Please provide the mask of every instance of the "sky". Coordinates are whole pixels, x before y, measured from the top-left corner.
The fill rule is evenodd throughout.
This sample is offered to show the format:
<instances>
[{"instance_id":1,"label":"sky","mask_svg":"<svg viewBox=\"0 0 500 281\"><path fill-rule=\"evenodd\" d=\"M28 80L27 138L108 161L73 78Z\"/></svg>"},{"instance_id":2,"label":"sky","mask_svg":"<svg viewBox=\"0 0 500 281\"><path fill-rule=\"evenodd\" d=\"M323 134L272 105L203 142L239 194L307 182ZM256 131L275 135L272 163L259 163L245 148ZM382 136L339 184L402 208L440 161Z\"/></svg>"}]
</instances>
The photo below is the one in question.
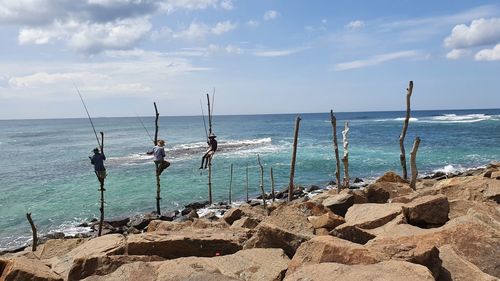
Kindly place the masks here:
<instances>
[{"instance_id":1,"label":"sky","mask_svg":"<svg viewBox=\"0 0 500 281\"><path fill-rule=\"evenodd\" d=\"M205 94L215 92L214 114L248 114L326 112L404 110L406 89L410 80L415 81L411 107L416 110L500 108L500 5L499 1L431 0L379 0L375 1L301 0L8 0L0 0L0 119L59 118L87 117L75 88L80 90L92 117L153 115L155 101L162 116L197 115L201 114L200 101L206 102Z\"/></svg>"}]
</instances>

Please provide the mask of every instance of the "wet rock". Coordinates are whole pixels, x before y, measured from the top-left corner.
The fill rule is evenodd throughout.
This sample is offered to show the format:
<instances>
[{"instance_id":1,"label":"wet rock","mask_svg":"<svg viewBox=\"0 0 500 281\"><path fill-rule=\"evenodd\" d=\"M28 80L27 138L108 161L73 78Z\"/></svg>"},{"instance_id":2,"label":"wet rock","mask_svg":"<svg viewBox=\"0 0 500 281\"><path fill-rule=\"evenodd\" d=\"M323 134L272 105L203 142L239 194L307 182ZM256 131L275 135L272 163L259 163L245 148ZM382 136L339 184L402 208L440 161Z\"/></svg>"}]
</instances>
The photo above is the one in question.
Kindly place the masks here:
<instances>
[{"instance_id":1,"label":"wet rock","mask_svg":"<svg viewBox=\"0 0 500 281\"><path fill-rule=\"evenodd\" d=\"M322 189L318 186L316 185L312 185L310 186L306 189L306 192L310 192L309 193L314 191Z\"/></svg>"},{"instance_id":2,"label":"wet rock","mask_svg":"<svg viewBox=\"0 0 500 281\"><path fill-rule=\"evenodd\" d=\"M106 223L112 226L113 227L117 228L121 227L126 226L130 219L129 217L124 217L126 218L119 218L111 220L105 220L104 223Z\"/></svg>"},{"instance_id":3,"label":"wet rock","mask_svg":"<svg viewBox=\"0 0 500 281\"><path fill-rule=\"evenodd\" d=\"M197 202L193 202L184 206L186 207L184 208L189 209L200 209L205 207L209 205L209 201L199 201Z\"/></svg>"},{"instance_id":4,"label":"wet rock","mask_svg":"<svg viewBox=\"0 0 500 281\"><path fill-rule=\"evenodd\" d=\"M353 182L354 183L360 183L364 182L363 179L356 177Z\"/></svg>"}]
</instances>

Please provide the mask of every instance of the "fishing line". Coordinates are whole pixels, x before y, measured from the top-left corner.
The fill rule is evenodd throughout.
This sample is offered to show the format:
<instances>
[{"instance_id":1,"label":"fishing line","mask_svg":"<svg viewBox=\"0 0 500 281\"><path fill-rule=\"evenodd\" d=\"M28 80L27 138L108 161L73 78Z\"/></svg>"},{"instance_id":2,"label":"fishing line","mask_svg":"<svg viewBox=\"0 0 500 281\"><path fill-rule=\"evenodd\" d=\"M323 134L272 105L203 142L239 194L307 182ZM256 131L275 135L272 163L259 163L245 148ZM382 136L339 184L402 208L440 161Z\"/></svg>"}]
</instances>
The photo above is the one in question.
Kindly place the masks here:
<instances>
[{"instance_id":1,"label":"fishing line","mask_svg":"<svg viewBox=\"0 0 500 281\"><path fill-rule=\"evenodd\" d=\"M93 129L98 145L102 150L102 146L101 145L98 137L93 123L89 113L86 105L78 88L74 82L73 84L76 89L79 96L84 107L88 117L91 125Z\"/></svg>"}]
</instances>

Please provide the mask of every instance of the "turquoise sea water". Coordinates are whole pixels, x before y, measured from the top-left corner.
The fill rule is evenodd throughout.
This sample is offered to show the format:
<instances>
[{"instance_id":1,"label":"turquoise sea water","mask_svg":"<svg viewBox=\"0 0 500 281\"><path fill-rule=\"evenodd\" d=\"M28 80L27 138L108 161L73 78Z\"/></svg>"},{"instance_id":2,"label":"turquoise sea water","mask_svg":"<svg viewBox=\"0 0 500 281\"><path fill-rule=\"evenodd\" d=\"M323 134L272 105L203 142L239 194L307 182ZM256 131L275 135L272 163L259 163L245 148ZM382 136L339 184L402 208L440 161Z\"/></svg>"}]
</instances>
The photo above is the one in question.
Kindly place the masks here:
<instances>
[{"instance_id":1,"label":"turquoise sea water","mask_svg":"<svg viewBox=\"0 0 500 281\"><path fill-rule=\"evenodd\" d=\"M42 234L57 231L72 233L83 230L74 226L82 222L98 216L98 184L88 157L97 142L87 119L53 119L49 120L0 120L0 249L11 248L25 243L30 237L30 228L25 216L27 212L31 213ZM214 116L214 131L219 142L219 150L213 161L213 189L215 201L227 200L230 164L234 164L233 196L240 199L244 197L245 169L249 167L250 193L258 194L259 169L256 162L259 153L265 168L265 189L270 190L269 168L273 168L278 189L286 187L289 175L294 126L296 114L284 115ZM421 174L440 170L451 171L484 165L492 160L500 160L500 109L487 110L431 111L413 111L406 140L407 158L416 135L422 139L418 154L417 163ZM125 118L97 118L93 120L97 130L105 132L105 148L108 177L106 181L106 216L110 218L155 210L156 186L152 158L143 153L151 148L152 143L137 117ZM162 176L162 210L181 209L185 203L207 199L207 173L198 170L206 144L201 116L191 117L160 117L160 137L167 140L167 158L173 164ZM337 114L339 146L342 156L341 135L344 121L350 121L349 159L351 177L373 178L388 170L400 172L399 155L399 138L405 112L356 112ZM296 185L325 185L334 178L335 163L332 145L332 130L328 113L320 114L301 114L296 170ZM154 117L141 117L150 134L154 134Z\"/></svg>"}]
</instances>

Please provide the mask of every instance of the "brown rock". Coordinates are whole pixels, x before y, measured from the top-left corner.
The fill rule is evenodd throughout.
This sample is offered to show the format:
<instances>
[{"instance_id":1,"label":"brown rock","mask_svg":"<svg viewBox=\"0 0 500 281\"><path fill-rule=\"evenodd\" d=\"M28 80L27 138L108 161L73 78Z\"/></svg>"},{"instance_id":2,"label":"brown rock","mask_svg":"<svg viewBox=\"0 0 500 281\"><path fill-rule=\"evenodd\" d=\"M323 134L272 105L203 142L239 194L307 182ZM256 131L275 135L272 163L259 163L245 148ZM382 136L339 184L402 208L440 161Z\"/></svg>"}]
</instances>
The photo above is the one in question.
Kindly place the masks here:
<instances>
[{"instance_id":1,"label":"brown rock","mask_svg":"<svg viewBox=\"0 0 500 281\"><path fill-rule=\"evenodd\" d=\"M223 220L227 222L230 225L232 225L234 221L239 220L242 216L244 214L242 210L238 208L233 208L224 213Z\"/></svg>"},{"instance_id":2,"label":"brown rock","mask_svg":"<svg viewBox=\"0 0 500 281\"><path fill-rule=\"evenodd\" d=\"M252 218L246 217L242 217L241 219L234 221L230 228L247 228L252 229L256 227L259 223L260 222Z\"/></svg>"},{"instance_id":3,"label":"brown rock","mask_svg":"<svg viewBox=\"0 0 500 281\"><path fill-rule=\"evenodd\" d=\"M431 196L426 196L418 198L404 206L403 207L403 213L405 217L407 222L412 225L423 227L433 227L442 225L448 221L448 216L450 208L448 200L446 196L442 195L435 195Z\"/></svg>"},{"instance_id":4,"label":"brown rock","mask_svg":"<svg viewBox=\"0 0 500 281\"><path fill-rule=\"evenodd\" d=\"M152 220L147 227L147 232L164 231L179 231L187 227L192 225L192 221L178 222L167 221L157 220Z\"/></svg>"},{"instance_id":5,"label":"brown rock","mask_svg":"<svg viewBox=\"0 0 500 281\"><path fill-rule=\"evenodd\" d=\"M234 253L238 251L242 248L242 244L247 240L250 234L247 230L242 229L238 230L220 229L200 229L192 228L184 231L160 232L151 232L129 236L127 240L127 250L129 255L154 255L169 259L189 256L208 257L218 255L225 255Z\"/></svg>"},{"instance_id":6,"label":"brown rock","mask_svg":"<svg viewBox=\"0 0 500 281\"><path fill-rule=\"evenodd\" d=\"M298 247L304 242L312 238L314 233L307 235L300 234L302 233L293 232L278 226L264 222L262 222L256 229L256 233L246 242L243 248L245 249L258 248L279 248L283 249L287 256L292 257L295 253Z\"/></svg>"},{"instance_id":7,"label":"brown rock","mask_svg":"<svg viewBox=\"0 0 500 281\"><path fill-rule=\"evenodd\" d=\"M93 276L89 277L84 281L120 281L129 280L154 281L158 280L167 281L182 281L186 280L195 281L215 281L238 280L282 280L288 265L289 260L281 249L251 249L240 251L231 255L210 258L188 257L165 261L152 263L138 262L124 265L111 274L103 276Z\"/></svg>"},{"instance_id":8,"label":"brown rock","mask_svg":"<svg viewBox=\"0 0 500 281\"><path fill-rule=\"evenodd\" d=\"M323 201L323 205L328 208L334 213L341 216L344 216L347 211L354 203L354 196L351 194L345 193L341 193L339 194L330 196L324 200Z\"/></svg>"},{"instance_id":9,"label":"brown rock","mask_svg":"<svg viewBox=\"0 0 500 281\"><path fill-rule=\"evenodd\" d=\"M286 276L285 281L307 281L312 280L316 281L345 280L361 280L365 281L376 280L392 281L411 280L426 280L433 281L434 279L428 269L422 266L402 261L386 261L375 264L363 265L346 265L335 263L324 263L316 265L308 265L301 268L292 274Z\"/></svg>"},{"instance_id":10,"label":"brown rock","mask_svg":"<svg viewBox=\"0 0 500 281\"><path fill-rule=\"evenodd\" d=\"M34 259L30 259L21 256L10 259L0 259L0 281L22 281L26 280L27 281L31 280L38 281L61 281L64 279L62 277L51 270L49 266L41 261Z\"/></svg>"},{"instance_id":11,"label":"brown rock","mask_svg":"<svg viewBox=\"0 0 500 281\"><path fill-rule=\"evenodd\" d=\"M325 236L330 235L330 230L326 228L318 228L314 230L314 234L317 236Z\"/></svg>"},{"instance_id":12,"label":"brown rock","mask_svg":"<svg viewBox=\"0 0 500 281\"><path fill-rule=\"evenodd\" d=\"M479 201L496 200L494 199L495 189L498 193L498 188L500 184L498 180L481 176L472 176L468 177L456 177L440 181L431 188L448 197L448 201L460 199L464 200ZM485 191L487 195L485 198Z\"/></svg>"},{"instance_id":13,"label":"brown rock","mask_svg":"<svg viewBox=\"0 0 500 281\"><path fill-rule=\"evenodd\" d=\"M332 212L328 212L320 216L311 216L307 218L311 223L315 229L324 228L328 229L326 230L331 230L337 226L342 224L345 223L345 219L342 217L337 215Z\"/></svg>"},{"instance_id":14,"label":"brown rock","mask_svg":"<svg viewBox=\"0 0 500 281\"><path fill-rule=\"evenodd\" d=\"M379 204L371 203L365 204L356 204L351 207L347 212L345 216L346 222L354 226L365 229L371 229L379 227L387 223L392 220L402 212L402 204L396 203Z\"/></svg>"},{"instance_id":15,"label":"brown rock","mask_svg":"<svg viewBox=\"0 0 500 281\"><path fill-rule=\"evenodd\" d=\"M377 183L383 182L396 183L407 183L407 181L405 180L397 174L394 172L391 171L387 172L381 177L376 180Z\"/></svg>"},{"instance_id":16,"label":"brown rock","mask_svg":"<svg viewBox=\"0 0 500 281\"><path fill-rule=\"evenodd\" d=\"M90 239L84 238L77 238L75 239L51 239L37 248L38 257L43 260L52 258L57 256L61 256L69 252L73 249L89 240Z\"/></svg>"},{"instance_id":17,"label":"brown rock","mask_svg":"<svg viewBox=\"0 0 500 281\"><path fill-rule=\"evenodd\" d=\"M377 183L370 184L365 190L366 195L368 202L373 203L386 203L389 199L398 197L410 194L414 192L409 186L409 185L405 183L385 182L375 182Z\"/></svg>"},{"instance_id":18,"label":"brown rock","mask_svg":"<svg viewBox=\"0 0 500 281\"><path fill-rule=\"evenodd\" d=\"M456 253L451 245L444 245L439 248L440 253L440 257L442 261L442 270L440 274L440 280L466 281L470 280L479 281L493 281L498 279L481 271L478 267L471 263L466 260Z\"/></svg>"},{"instance_id":19,"label":"brown rock","mask_svg":"<svg viewBox=\"0 0 500 281\"><path fill-rule=\"evenodd\" d=\"M332 262L350 265L357 264L372 264L381 261L377 254L371 252L363 246L332 236L318 236L304 243L299 247L288 268L287 275L291 274L300 267L304 265Z\"/></svg>"},{"instance_id":20,"label":"brown rock","mask_svg":"<svg viewBox=\"0 0 500 281\"><path fill-rule=\"evenodd\" d=\"M486 186L484 191L483 192L483 196L486 200L490 200L500 204L500 182L494 185L490 185Z\"/></svg>"},{"instance_id":21,"label":"brown rock","mask_svg":"<svg viewBox=\"0 0 500 281\"><path fill-rule=\"evenodd\" d=\"M333 230L330 233L330 235L343 239L356 243L361 244L365 244L370 240L376 237L375 236L369 232L354 225L347 223L346 223L337 227Z\"/></svg>"}]
</instances>

